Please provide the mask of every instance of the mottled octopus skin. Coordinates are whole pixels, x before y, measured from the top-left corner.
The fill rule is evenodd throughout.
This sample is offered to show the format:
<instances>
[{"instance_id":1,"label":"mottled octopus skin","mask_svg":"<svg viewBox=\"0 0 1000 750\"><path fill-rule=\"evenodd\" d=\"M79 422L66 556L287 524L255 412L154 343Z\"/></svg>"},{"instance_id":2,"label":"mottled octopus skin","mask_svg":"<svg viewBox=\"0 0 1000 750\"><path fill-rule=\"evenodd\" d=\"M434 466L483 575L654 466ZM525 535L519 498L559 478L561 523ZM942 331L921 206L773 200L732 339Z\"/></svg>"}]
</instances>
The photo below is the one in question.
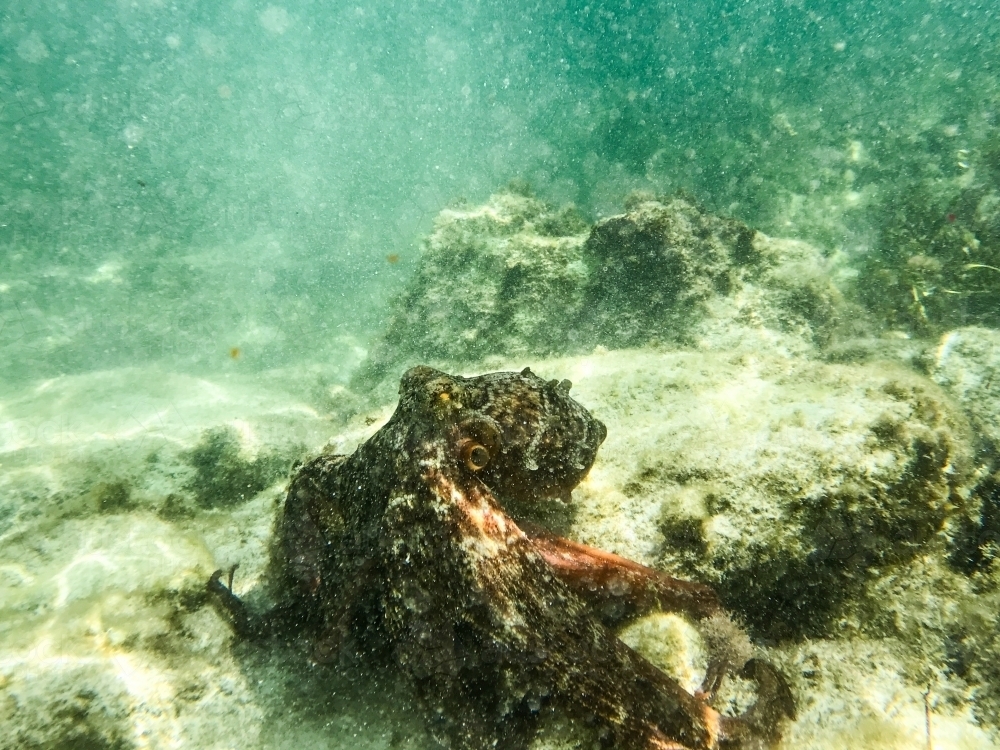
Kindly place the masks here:
<instances>
[{"instance_id":1,"label":"mottled octopus skin","mask_svg":"<svg viewBox=\"0 0 1000 750\"><path fill-rule=\"evenodd\" d=\"M215 574L209 584L243 635L256 636L293 626L314 628L316 659L334 658L346 636L361 622L384 638L428 710L430 733L455 750L526 747L538 708L548 704L594 727L604 746L630 750L676 748L758 747L775 738L782 717L791 713L790 695L779 673L753 659L744 671L761 685L758 705L742 718L724 718L620 641L605 623L621 618L621 608L602 620L601 609L622 593L631 602L627 616L658 607L681 609L698 618L720 610L709 588L680 582L619 557L578 544L533 527L522 528L504 512L498 499L524 501L567 496L589 470L606 435L605 427L569 396L569 382L543 381L528 370L464 378L417 366L402 377L398 407L389 421L351 456L324 454L303 465L292 479L279 529L278 561L295 584L287 602L265 617L253 616Z\"/></svg>"}]
</instances>

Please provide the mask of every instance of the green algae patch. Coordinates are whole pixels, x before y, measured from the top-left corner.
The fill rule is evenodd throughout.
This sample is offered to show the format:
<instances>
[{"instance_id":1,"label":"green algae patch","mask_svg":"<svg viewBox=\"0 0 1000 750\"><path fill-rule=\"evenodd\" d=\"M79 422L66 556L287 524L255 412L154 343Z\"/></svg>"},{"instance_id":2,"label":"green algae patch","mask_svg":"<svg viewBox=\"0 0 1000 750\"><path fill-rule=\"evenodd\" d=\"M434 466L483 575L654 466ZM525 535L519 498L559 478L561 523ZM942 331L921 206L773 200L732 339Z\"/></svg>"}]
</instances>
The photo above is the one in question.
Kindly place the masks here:
<instances>
[{"instance_id":1,"label":"green algae patch","mask_svg":"<svg viewBox=\"0 0 1000 750\"><path fill-rule=\"evenodd\" d=\"M247 456L237 431L228 425L205 430L198 443L183 456L194 470L194 474L184 488L192 493L198 505L204 508L215 508L235 505L244 502L266 488L285 473L290 461L277 454L264 452L252 457Z\"/></svg>"},{"instance_id":2,"label":"green algae patch","mask_svg":"<svg viewBox=\"0 0 1000 750\"><path fill-rule=\"evenodd\" d=\"M126 512L133 509L136 505L132 498L132 489L129 483L120 479L99 482L92 487L89 494L97 510L102 513L117 513Z\"/></svg>"}]
</instances>

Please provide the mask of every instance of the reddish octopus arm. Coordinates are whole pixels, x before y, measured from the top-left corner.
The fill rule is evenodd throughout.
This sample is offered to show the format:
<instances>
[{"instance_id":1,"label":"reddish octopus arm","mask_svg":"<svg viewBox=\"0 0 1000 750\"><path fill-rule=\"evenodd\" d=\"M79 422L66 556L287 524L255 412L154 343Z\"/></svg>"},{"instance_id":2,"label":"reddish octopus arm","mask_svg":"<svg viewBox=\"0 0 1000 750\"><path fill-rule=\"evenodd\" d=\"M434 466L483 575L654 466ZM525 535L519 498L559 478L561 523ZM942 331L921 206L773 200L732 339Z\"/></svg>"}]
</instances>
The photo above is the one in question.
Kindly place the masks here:
<instances>
[{"instance_id":1,"label":"reddish octopus arm","mask_svg":"<svg viewBox=\"0 0 1000 750\"><path fill-rule=\"evenodd\" d=\"M698 620L722 611L714 589L704 585L675 579L661 572L614 554L560 537L541 527L522 522L521 528L530 539L534 548L550 565L558 577L578 595L590 603L608 618L617 621L630 619L654 610L664 610L682 612Z\"/></svg>"}]
</instances>

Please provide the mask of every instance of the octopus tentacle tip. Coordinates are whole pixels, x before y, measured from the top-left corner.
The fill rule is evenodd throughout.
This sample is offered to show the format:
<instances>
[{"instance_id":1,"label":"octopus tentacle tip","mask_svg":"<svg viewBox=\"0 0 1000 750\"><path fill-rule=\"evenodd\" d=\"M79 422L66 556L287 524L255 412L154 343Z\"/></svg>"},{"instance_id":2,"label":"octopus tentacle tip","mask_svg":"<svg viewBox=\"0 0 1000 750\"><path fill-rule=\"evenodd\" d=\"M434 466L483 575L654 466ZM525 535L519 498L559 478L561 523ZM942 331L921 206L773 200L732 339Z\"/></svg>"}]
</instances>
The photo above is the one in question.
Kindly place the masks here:
<instances>
[{"instance_id":1,"label":"octopus tentacle tip","mask_svg":"<svg viewBox=\"0 0 1000 750\"><path fill-rule=\"evenodd\" d=\"M738 675L757 683L758 701L741 715L736 717L723 717L721 723L721 738L725 741L723 747L755 749L772 745L778 742L785 724L795 719L796 709L794 698L786 679L773 665L762 659L754 658L749 660Z\"/></svg>"}]
</instances>

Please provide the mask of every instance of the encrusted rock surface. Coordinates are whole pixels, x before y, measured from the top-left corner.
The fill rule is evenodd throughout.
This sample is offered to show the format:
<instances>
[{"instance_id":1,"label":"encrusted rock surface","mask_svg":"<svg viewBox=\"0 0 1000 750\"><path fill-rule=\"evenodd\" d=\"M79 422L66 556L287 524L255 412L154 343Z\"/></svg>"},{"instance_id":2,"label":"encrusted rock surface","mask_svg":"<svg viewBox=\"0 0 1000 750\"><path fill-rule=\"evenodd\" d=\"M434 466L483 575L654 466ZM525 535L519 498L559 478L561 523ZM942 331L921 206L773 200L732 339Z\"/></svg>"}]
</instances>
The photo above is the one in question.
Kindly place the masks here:
<instances>
[{"instance_id":1,"label":"encrusted rock surface","mask_svg":"<svg viewBox=\"0 0 1000 750\"><path fill-rule=\"evenodd\" d=\"M757 265L761 258L754 243L754 232L742 223L712 216L682 197L660 200L652 196L634 196L627 205L625 214L605 219L594 226L582 250L589 270L582 314L600 344L624 346L639 344L657 338L677 339L686 335L693 319L701 316L700 306L714 296L728 296L741 282L741 271Z\"/></svg>"},{"instance_id":2,"label":"encrusted rock surface","mask_svg":"<svg viewBox=\"0 0 1000 750\"><path fill-rule=\"evenodd\" d=\"M801 355L826 344L836 331L858 316L834 284L833 261L805 242L770 238L736 221L712 216L683 195L660 199L639 193L629 199L626 212L589 226L569 208L557 211L533 198L511 192L495 194L484 206L443 210L426 242L418 269L397 305L385 334L353 381L361 391L393 381L404 368L416 363L480 365L484 370L503 358L583 353L598 345L613 348L646 344L680 344L719 349L769 347Z\"/></svg>"},{"instance_id":3,"label":"encrusted rock surface","mask_svg":"<svg viewBox=\"0 0 1000 750\"><path fill-rule=\"evenodd\" d=\"M355 381L370 386L388 379L394 388L400 373L412 364L441 362L468 363L499 355L545 355L565 349L568 324L577 316L587 272L580 252L590 227L570 208L558 211L531 197L514 192L496 193L484 206L447 208L438 215L433 232L425 240L419 267L396 306L384 337L375 347Z\"/></svg>"},{"instance_id":4,"label":"encrusted rock surface","mask_svg":"<svg viewBox=\"0 0 1000 750\"><path fill-rule=\"evenodd\" d=\"M49 528L45 534L21 535L5 543L0 571L0 726L0 749L75 747L107 749L172 746L225 747L237 730L251 744L260 731L261 711L251 700L250 689L230 651L225 627L204 608L203 578L212 563L203 537L144 514L131 513L66 521Z\"/></svg>"},{"instance_id":5,"label":"encrusted rock surface","mask_svg":"<svg viewBox=\"0 0 1000 750\"><path fill-rule=\"evenodd\" d=\"M995 449L1000 451L1000 331L978 327L969 327L953 330L943 335L937 347L930 352L928 367L932 379L952 394L970 415L983 435L990 441Z\"/></svg>"},{"instance_id":6,"label":"encrusted rock surface","mask_svg":"<svg viewBox=\"0 0 1000 750\"><path fill-rule=\"evenodd\" d=\"M609 427L596 466L570 503L550 516L560 532L677 574L713 582L754 627L780 639L764 653L791 677L800 706L800 718L789 730L786 747L817 748L852 742L902 750L923 736L923 693L930 684L936 747L989 748L989 712L1000 703L994 685L1000 648L994 621L997 582L988 560L968 575L949 564L953 525L977 511L966 490L976 481L977 458L962 412L929 379L893 364L835 365L770 352L654 351L646 349L506 363L507 370L530 364L542 377L572 379L574 395ZM198 746L225 748L234 732L249 732L243 747L295 747L310 743L356 742L358 747L432 747L396 675L361 673L348 656L338 669L302 671L307 653L295 647L258 650L230 646L226 625L199 599L203 579L214 567L240 562L236 589L243 595L259 585L280 488L272 488L236 506L215 509L187 503L185 513L164 516L155 497L183 490L191 475L180 462L144 461L151 450L176 443L175 454L195 445L204 428L224 423L231 406L211 413L201 391L181 382L171 401L180 418L125 437L135 424L130 415L106 415L101 429L119 440L114 466L98 459L109 450L107 438L85 441L73 425L94 423L91 404L101 396L93 383L58 391L63 429L29 445L16 421L7 423L16 470L7 474L8 489L57 482L59 496L78 503L70 514L65 503L30 503L8 520L0 560L0 712L19 740L102 738L103 746L167 747L179 737ZM322 443L314 412L246 391L240 400L261 413L282 415L274 436L246 413L241 440L260 441L265 451L283 434ZM390 414L382 407L333 432L336 450L349 453ZM134 505L101 511L89 495L94 484L121 481L124 467ZM676 668L689 671L699 648L671 628L660 641L649 626L636 644L655 652L671 642L693 650ZM572 729L551 721L537 748L573 747ZM73 471L55 461L70 437L74 440ZM81 716L65 726L51 718L64 708ZM127 385L135 373L117 375Z\"/></svg>"},{"instance_id":7,"label":"encrusted rock surface","mask_svg":"<svg viewBox=\"0 0 1000 750\"><path fill-rule=\"evenodd\" d=\"M576 396L608 424L608 437L588 480L578 489L573 530L581 540L716 586L729 606L739 609L758 630L775 637L827 632L838 608L884 565L911 559L955 522L978 515L976 456L967 420L954 402L927 378L894 365L843 366L765 355L633 350L548 363L549 372L573 380Z\"/></svg>"}]
</instances>

